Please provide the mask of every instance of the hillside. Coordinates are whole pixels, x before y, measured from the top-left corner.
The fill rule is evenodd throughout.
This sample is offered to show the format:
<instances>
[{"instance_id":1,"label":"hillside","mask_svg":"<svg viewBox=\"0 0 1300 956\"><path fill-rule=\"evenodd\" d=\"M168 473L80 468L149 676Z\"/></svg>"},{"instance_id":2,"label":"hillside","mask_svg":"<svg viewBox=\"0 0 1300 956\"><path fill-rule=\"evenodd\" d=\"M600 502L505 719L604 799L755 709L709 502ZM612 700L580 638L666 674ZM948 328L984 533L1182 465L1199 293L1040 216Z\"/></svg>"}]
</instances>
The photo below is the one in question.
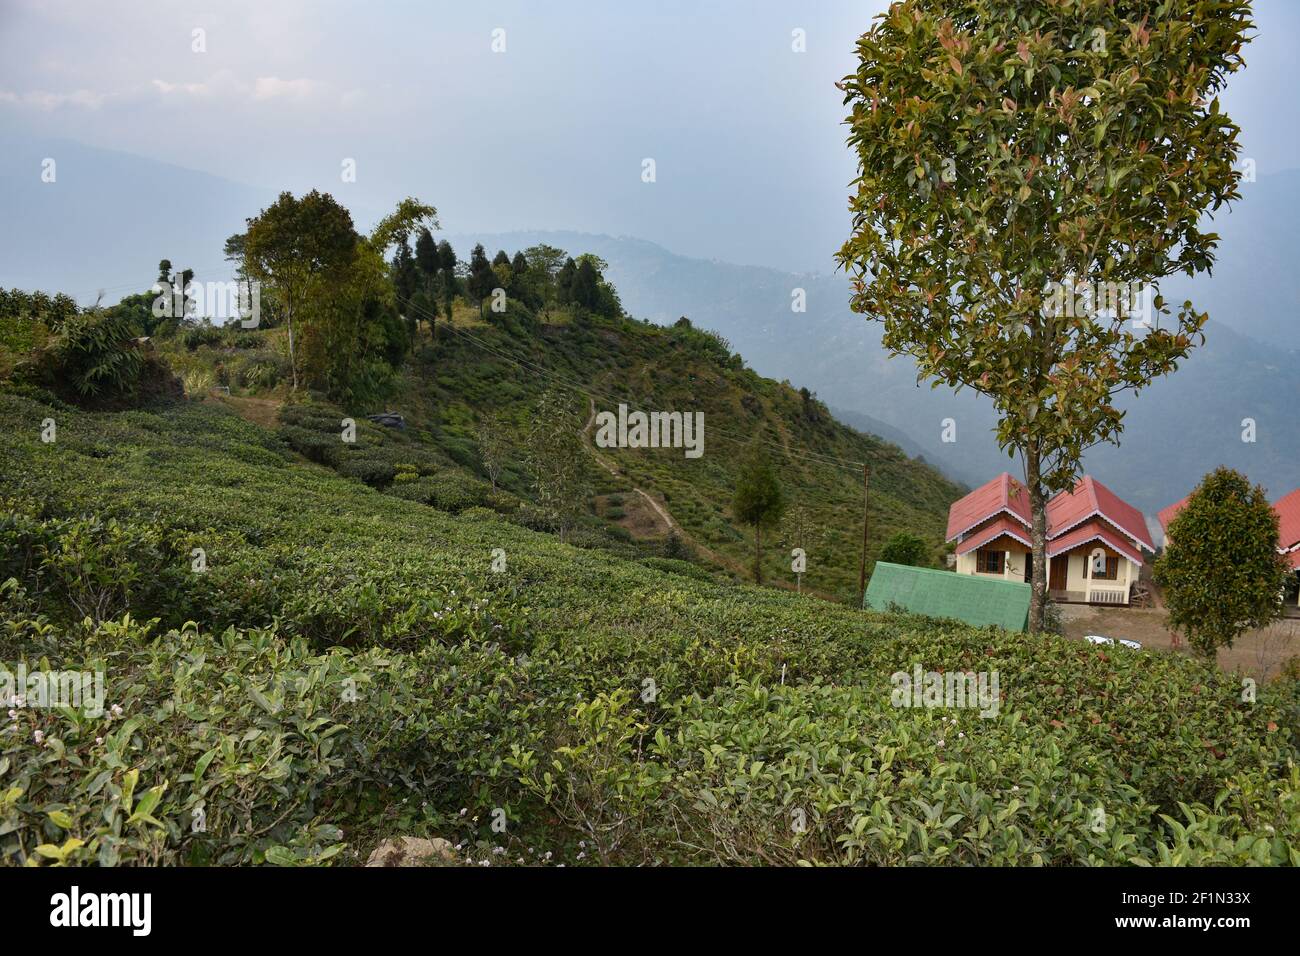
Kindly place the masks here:
<instances>
[{"instance_id":1,"label":"hillside","mask_svg":"<svg viewBox=\"0 0 1300 956\"><path fill-rule=\"evenodd\" d=\"M585 477L594 492L587 503L593 527L672 558L692 555L704 565L748 578L753 554L753 530L733 519L731 505L738 467L755 440L761 441L776 465L787 502L786 521L768 535L763 568L768 581L851 603L856 599L861 548L863 487L860 462L871 468L868 571L888 536L901 530L924 537L939 561L948 506L964 490L890 443L839 424L823 404L792 386L759 377L717 337L689 327L664 328L619 317L588 316L576 323L567 309L540 316L511 299L508 312L480 320L477 309L461 305L454 326L439 322L436 343L424 329L385 408L342 410L320 403L284 411L279 420L301 452L329 451L316 459L393 493L432 501L437 482L458 482L459 499L441 504L453 512L476 504L516 511L508 495L525 505L537 496L526 459L524 435L546 388L558 388L578 426L588 423ZM235 396L283 393L263 388L244 370L280 348L281 330L212 332L209 341L162 344L175 368L212 373L205 381L215 385L219 365ZM595 448L591 418L596 411L617 411L620 402L639 411L703 412L704 444L700 458L687 457L682 449ZM403 414L408 429L398 434L362 422L358 446L343 449L336 437L344 415L388 410ZM479 427L494 422L508 450L499 488L506 494L489 501ZM416 454L426 456L430 466L415 485L397 481L397 464L414 463ZM807 570L800 583L791 571L790 550L798 545L808 553ZM674 530L683 547L667 540Z\"/></svg>"},{"instance_id":2,"label":"hillside","mask_svg":"<svg viewBox=\"0 0 1300 956\"><path fill-rule=\"evenodd\" d=\"M854 610L767 589L692 580L597 550L572 547L476 508L455 517L304 462L278 436L222 407L190 401L152 412L91 413L0 390L0 608L0 659L105 673L104 713L24 708L0 743L8 790L0 807L0 856L5 862L358 863L384 835L441 835L457 846L449 862L501 865L812 862L885 864L1300 863L1295 682L1262 687L1257 702L1243 703L1238 680L1200 662L1154 654L1115 654L1048 636L1024 636ZM999 674L997 713L892 706L892 674L915 667ZM40 441L41 422L58 421L57 441ZM506 555L506 568L492 572L494 548Z\"/></svg>"},{"instance_id":3,"label":"hillside","mask_svg":"<svg viewBox=\"0 0 1300 956\"><path fill-rule=\"evenodd\" d=\"M1300 446L1300 419L1288 411L1300 389L1300 358L1291 339L1276 337L1278 324L1295 311L1287 269L1259 268L1278 254L1294 258L1294 231L1285 213L1293 204L1295 175L1261 178L1237 210L1213 222L1225 236L1214 275L1188 283L1170 279L1166 297L1178 303L1186 293L1212 314L1205 341L1174 374L1118 404L1128 410L1121 447L1095 447L1085 458L1086 466L1148 515L1177 499L1218 464L1238 468L1278 497L1294 488L1299 480L1294 449ZM642 239L572 233L522 232L459 238L508 248L540 241L589 250L609 261L609 274L630 313L667 324L686 314L697 326L722 333L760 374L808 386L832 407L873 418L901 431L932 466L973 487L1009 466L992 437L996 419L989 401L973 393L917 383L913 362L892 357L880 346L880 326L849 310L849 282L844 275L804 274L683 257ZM1293 237L1257 258L1252 252L1262 235ZM1257 421L1256 442L1240 441L1243 417ZM794 289L805 290L807 312L791 312ZM956 424L956 442L942 442L943 422L950 417ZM1267 322L1255 309L1269 309Z\"/></svg>"}]
</instances>

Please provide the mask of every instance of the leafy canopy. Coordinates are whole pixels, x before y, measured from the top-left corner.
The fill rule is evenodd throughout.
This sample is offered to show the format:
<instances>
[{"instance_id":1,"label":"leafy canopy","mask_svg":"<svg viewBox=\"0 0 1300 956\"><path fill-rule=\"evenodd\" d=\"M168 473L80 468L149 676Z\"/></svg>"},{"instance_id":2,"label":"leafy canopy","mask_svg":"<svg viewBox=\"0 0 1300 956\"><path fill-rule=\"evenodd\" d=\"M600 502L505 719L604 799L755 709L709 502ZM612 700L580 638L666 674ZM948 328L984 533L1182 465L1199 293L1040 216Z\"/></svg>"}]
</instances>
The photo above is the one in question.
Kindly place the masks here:
<instances>
[{"instance_id":1,"label":"leafy canopy","mask_svg":"<svg viewBox=\"0 0 1300 956\"><path fill-rule=\"evenodd\" d=\"M1043 483L1052 488L1069 488L1084 449L1100 441L1118 441L1124 415L1112 403L1113 396L1173 370L1199 341L1206 318L1186 302L1167 328L1160 325L1169 312L1157 293L1144 325L1127 322L1133 284L1157 287L1161 277L1210 269L1217 235L1198 228L1204 213L1238 197L1238 129L1220 109L1217 95L1241 61L1251 14L1246 0L1141 2L1130 0L903 0L892 5L858 41L859 68L840 85L850 106L849 142L859 155L861 171L851 203L855 230L838 257L856 279L852 307L884 322L884 345L916 359L920 377L988 394L999 412L998 442L1042 461ZM1053 298L1057 289L1076 291L1118 288L1119 308L1100 308L1095 294Z\"/></svg>"},{"instance_id":2,"label":"leafy canopy","mask_svg":"<svg viewBox=\"0 0 1300 956\"><path fill-rule=\"evenodd\" d=\"M1252 487L1245 477L1232 469L1220 468L1206 476L1168 527L1169 544L1154 566L1156 580L1164 588L1170 626L1186 635L1190 644L1203 654L1212 655L1219 646L1231 647L1235 639L1246 630L1263 627L1281 615L1281 595L1290 569L1278 551L1278 517L1260 486Z\"/></svg>"}]
</instances>

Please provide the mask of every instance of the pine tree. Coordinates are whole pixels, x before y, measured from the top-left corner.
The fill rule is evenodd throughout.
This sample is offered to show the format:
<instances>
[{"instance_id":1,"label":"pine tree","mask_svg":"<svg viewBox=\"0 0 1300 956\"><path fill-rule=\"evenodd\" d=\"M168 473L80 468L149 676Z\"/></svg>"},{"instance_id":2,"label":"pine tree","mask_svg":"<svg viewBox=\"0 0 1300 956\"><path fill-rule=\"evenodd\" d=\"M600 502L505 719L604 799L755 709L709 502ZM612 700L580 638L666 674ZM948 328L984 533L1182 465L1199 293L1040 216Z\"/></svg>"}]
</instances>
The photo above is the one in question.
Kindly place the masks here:
<instances>
[{"instance_id":1,"label":"pine tree","mask_svg":"<svg viewBox=\"0 0 1300 956\"><path fill-rule=\"evenodd\" d=\"M468 289L470 296L478 302L482 317L484 301L497 286L497 278L481 244L477 244L472 251L470 263L470 274L468 280Z\"/></svg>"}]
</instances>

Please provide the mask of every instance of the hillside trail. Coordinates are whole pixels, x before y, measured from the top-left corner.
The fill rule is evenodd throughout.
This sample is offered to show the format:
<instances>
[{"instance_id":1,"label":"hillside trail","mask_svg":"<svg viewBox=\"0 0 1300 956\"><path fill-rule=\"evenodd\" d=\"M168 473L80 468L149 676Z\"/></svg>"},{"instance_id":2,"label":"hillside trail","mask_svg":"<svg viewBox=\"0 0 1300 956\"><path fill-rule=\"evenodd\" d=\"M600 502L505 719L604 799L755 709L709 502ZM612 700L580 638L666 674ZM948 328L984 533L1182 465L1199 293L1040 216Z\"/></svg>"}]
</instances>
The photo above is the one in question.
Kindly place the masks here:
<instances>
[{"instance_id":1,"label":"hillside trail","mask_svg":"<svg viewBox=\"0 0 1300 956\"><path fill-rule=\"evenodd\" d=\"M644 500L659 518L666 532L673 532L698 552L716 564L743 576L747 574L743 565L703 545L681 526L665 506L643 488L632 484L632 490ZM589 396L589 416L581 432L583 443L599 464L613 476L630 482L629 477L595 447L590 434L596 415L595 399Z\"/></svg>"}]
</instances>

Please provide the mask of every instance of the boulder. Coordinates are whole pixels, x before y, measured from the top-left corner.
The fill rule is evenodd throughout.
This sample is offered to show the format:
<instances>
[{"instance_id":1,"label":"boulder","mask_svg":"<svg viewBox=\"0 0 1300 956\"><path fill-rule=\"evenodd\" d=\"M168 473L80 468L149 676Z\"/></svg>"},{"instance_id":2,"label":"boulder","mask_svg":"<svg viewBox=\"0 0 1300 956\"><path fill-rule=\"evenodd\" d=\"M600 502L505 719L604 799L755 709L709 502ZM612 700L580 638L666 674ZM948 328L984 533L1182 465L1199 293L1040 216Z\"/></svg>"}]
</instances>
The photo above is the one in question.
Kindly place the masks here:
<instances>
[{"instance_id":1,"label":"boulder","mask_svg":"<svg viewBox=\"0 0 1300 956\"><path fill-rule=\"evenodd\" d=\"M384 867L425 866L432 862L453 862L457 859L453 846L448 840L440 838L429 839L405 836L384 840L372 853L366 863L366 867Z\"/></svg>"}]
</instances>

